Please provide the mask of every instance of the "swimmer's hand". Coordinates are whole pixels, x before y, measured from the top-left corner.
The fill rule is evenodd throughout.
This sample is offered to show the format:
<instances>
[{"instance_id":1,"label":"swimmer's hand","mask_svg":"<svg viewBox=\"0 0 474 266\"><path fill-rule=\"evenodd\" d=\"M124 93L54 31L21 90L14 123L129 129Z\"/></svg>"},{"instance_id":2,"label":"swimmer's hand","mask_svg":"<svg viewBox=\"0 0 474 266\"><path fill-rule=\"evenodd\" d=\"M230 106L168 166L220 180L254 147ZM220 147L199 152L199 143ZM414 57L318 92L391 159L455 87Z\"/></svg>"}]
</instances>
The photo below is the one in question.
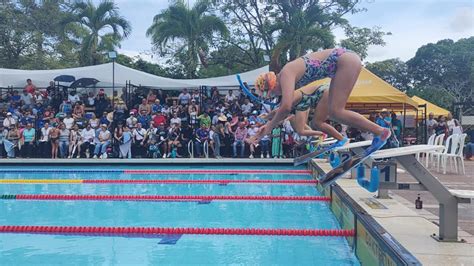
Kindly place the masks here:
<instances>
[{"instance_id":1,"label":"swimmer's hand","mask_svg":"<svg viewBox=\"0 0 474 266\"><path fill-rule=\"evenodd\" d=\"M268 126L266 125L264 125L260 127L256 135L250 138L249 141L254 144L258 144L261 139L266 135L268 135L272 132L268 132Z\"/></svg>"}]
</instances>

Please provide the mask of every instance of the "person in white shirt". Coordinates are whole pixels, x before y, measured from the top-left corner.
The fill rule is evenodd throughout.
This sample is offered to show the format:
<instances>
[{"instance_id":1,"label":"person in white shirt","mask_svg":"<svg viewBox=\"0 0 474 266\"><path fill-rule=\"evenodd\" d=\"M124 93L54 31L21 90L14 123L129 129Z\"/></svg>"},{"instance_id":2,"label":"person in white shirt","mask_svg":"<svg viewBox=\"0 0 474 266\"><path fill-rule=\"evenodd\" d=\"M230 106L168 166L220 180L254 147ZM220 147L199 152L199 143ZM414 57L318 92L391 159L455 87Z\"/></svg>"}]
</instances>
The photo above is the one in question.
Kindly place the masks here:
<instances>
[{"instance_id":1,"label":"person in white shirt","mask_svg":"<svg viewBox=\"0 0 474 266\"><path fill-rule=\"evenodd\" d=\"M35 103L39 103L43 104L44 102L43 96L42 96L40 91L36 91L35 93L34 100Z\"/></svg>"},{"instance_id":2,"label":"person in white shirt","mask_svg":"<svg viewBox=\"0 0 474 266\"><path fill-rule=\"evenodd\" d=\"M16 119L12 117L12 113L8 111L7 116L3 121L3 124L4 128L8 129L9 128L13 125L16 125L17 124L17 120Z\"/></svg>"},{"instance_id":3,"label":"person in white shirt","mask_svg":"<svg viewBox=\"0 0 474 266\"><path fill-rule=\"evenodd\" d=\"M66 114L66 118L63 119L63 121L66 127L66 129L71 130L75 122L75 119L71 117L71 115L72 114L68 113Z\"/></svg>"},{"instance_id":4,"label":"person in white shirt","mask_svg":"<svg viewBox=\"0 0 474 266\"><path fill-rule=\"evenodd\" d=\"M177 113L173 113L173 116L170 121L170 124L176 124L181 125L181 119L179 118Z\"/></svg>"},{"instance_id":5,"label":"person in white shirt","mask_svg":"<svg viewBox=\"0 0 474 266\"><path fill-rule=\"evenodd\" d=\"M41 136L39 140L39 146L40 154L41 158L49 158L52 156L49 154L51 149L49 146L50 141L49 143L50 138L49 137L51 129L49 126L49 123L45 123L43 127L41 129Z\"/></svg>"},{"instance_id":6,"label":"person in white shirt","mask_svg":"<svg viewBox=\"0 0 474 266\"><path fill-rule=\"evenodd\" d=\"M233 91L231 90L229 90L227 95L225 97L225 101L230 103L234 101L235 98L236 100L236 96L234 94L233 96Z\"/></svg>"},{"instance_id":7,"label":"person in white shirt","mask_svg":"<svg viewBox=\"0 0 474 266\"><path fill-rule=\"evenodd\" d=\"M71 91L69 95L68 94L68 99L71 103L73 106L76 102L80 101L80 99L78 95L77 95L75 91Z\"/></svg>"},{"instance_id":8,"label":"person in white shirt","mask_svg":"<svg viewBox=\"0 0 474 266\"><path fill-rule=\"evenodd\" d=\"M107 124L102 124L98 134L98 138L96 144L94 152L94 158L98 158L99 157L103 159L107 159L107 149L110 144L111 137L111 133L110 132L107 128Z\"/></svg>"},{"instance_id":9,"label":"person in white shirt","mask_svg":"<svg viewBox=\"0 0 474 266\"><path fill-rule=\"evenodd\" d=\"M137 127L133 130L132 134L133 138L133 145L134 151L132 151L132 154L136 154L140 158L146 155L144 153L145 151L145 142L147 131L143 128L141 123L136 123Z\"/></svg>"},{"instance_id":10,"label":"person in white shirt","mask_svg":"<svg viewBox=\"0 0 474 266\"><path fill-rule=\"evenodd\" d=\"M34 99L32 95L25 90L24 89L22 96L21 94L20 99L23 103L23 105L29 108L33 103Z\"/></svg>"},{"instance_id":11,"label":"person in white shirt","mask_svg":"<svg viewBox=\"0 0 474 266\"><path fill-rule=\"evenodd\" d=\"M248 115L252 110L252 108L255 106L248 100L250 99L245 99L244 102L245 103L241 105L242 114L244 115Z\"/></svg>"},{"instance_id":12,"label":"person in white shirt","mask_svg":"<svg viewBox=\"0 0 474 266\"><path fill-rule=\"evenodd\" d=\"M259 129L256 125L254 121L250 122L250 127L247 132L247 135L245 141L249 146L250 151L250 155L249 158L254 158L254 154L256 146L260 145L259 144L255 144L254 141L252 141L255 136L257 135Z\"/></svg>"},{"instance_id":13,"label":"person in white shirt","mask_svg":"<svg viewBox=\"0 0 474 266\"><path fill-rule=\"evenodd\" d=\"M434 117L434 115L433 113L429 113L429 117L426 123L427 129L428 137L434 134L435 134L435 128L437 127L438 123Z\"/></svg>"},{"instance_id":14,"label":"person in white shirt","mask_svg":"<svg viewBox=\"0 0 474 266\"><path fill-rule=\"evenodd\" d=\"M185 105L189 104L190 100L191 100L191 96L188 92L186 88L182 90L184 91L183 92L179 94L178 99L178 100L181 105Z\"/></svg>"},{"instance_id":15,"label":"person in white shirt","mask_svg":"<svg viewBox=\"0 0 474 266\"><path fill-rule=\"evenodd\" d=\"M135 114L134 112L130 112L130 116L126 119L126 123L127 127L131 129L136 128L137 121L138 121L136 117L134 116Z\"/></svg>"},{"instance_id":16,"label":"person in white shirt","mask_svg":"<svg viewBox=\"0 0 474 266\"><path fill-rule=\"evenodd\" d=\"M86 128L81 131L81 141L82 143L80 148L81 152L81 157L86 159L86 151L89 150L89 154L92 154L94 150L94 141L96 134L95 130L92 128L90 124L87 124ZM90 157L88 156L87 156L88 159Z\"/></svg>"}]
</instances>

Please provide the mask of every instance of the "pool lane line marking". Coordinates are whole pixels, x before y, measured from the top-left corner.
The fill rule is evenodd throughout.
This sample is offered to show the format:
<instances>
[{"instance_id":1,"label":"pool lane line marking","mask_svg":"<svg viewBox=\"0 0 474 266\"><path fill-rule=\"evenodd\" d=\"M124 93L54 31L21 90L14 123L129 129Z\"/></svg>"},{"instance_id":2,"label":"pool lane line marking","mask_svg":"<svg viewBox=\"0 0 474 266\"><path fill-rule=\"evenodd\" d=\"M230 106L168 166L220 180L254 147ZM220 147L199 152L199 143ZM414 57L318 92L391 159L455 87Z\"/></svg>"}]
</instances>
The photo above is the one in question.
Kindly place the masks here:
<instances>
[{"instance_id":1,"label":"pool lane line marking","mask_svg":"<svg viewBox=\"0 0 474 266\"><path fill-rule=\"evenodd\" d=\"M121 180L103 179L27 179L0 179L0 184L217 184L221 185L234 184L281 184L304 185L308 185L317 184L317 180L293 179L295 180L274 180L262 179L244 180L222 179L193 180L185 179L156 179L136 180L125 179Z\"/></svg>"},{"instance_id":2,"label":"pool lane line marking","mask_svg":"<svg viewBox=\"0 0 474 266\"><path fill-rule=\"evenodd\" d=\"M311 174L311 170L248 170L244 169L240 170L171 170L149 170L145 169L127 170L119 170L115 169L107 170L89 170L67 169L2 169L0 173L112 173L135 174L277 174L298 175L302 175Z\"/></svg>"},{"instance_id":3,"label":"pool lane line marking","mask_svg":"<svg viewBox=\"0 0 474 266\"><path fill-rule=\"evenodd\" d=\"M354 229L278 229L256 228L174 228L152 227L108 227L86 226L14 226L4 225L0 227L0 233L12 233L43 234L90 235L116 236L139 237L151 237L149 236L163 237L163 235L183 235L187 234L192 235L240 235L287 236L327 236L350 237L356 236Z\"/></svg>"},{"instance_id":4,"label":"pool lane line marking","mask_svg":"<svg viewBox=\"0 0 474 266\"><path fill-rule=\"evenodd\" d=\"M33 200L78 201L320 201L330 201L332 198L325 196L259 196L247 195L243 196L239 195L85 195L51 194L7 194L3 195L0 195L0 199L7 200Z\"/></svg>"}]
</instances>

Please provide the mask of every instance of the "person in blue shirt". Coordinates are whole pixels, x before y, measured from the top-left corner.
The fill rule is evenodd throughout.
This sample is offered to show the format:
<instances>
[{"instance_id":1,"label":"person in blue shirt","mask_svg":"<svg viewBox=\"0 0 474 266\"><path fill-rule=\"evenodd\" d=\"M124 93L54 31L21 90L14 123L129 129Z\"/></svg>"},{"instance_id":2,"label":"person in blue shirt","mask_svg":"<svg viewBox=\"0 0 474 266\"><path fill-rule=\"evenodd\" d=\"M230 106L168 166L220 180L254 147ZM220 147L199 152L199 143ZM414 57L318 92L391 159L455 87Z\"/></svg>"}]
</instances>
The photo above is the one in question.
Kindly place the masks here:
<instances>
[{"instance_id":1,"label":"person in blue shirt","mask_svg":"<svg viewBox=\"0 0 474 266\"><path fill-rule=\"evenodd\" d=\"M206 141L207 141L209 137L209 133L208 129L205 124L202 124L201 127L196 130L195 135L195 142L194 140L195 148L195 153L196 157L202 157L202 148L205 142Z\"/></svg>"},{"instance_id":2,"label":"person in blue shirt","mask_svg":"<svg viewBox=\"0 0 474 266\"><path fill-rule=\"evenodd\" d=\"M108 126L110 123L110 122L107 118L108 113L104 111L102 116L99 121L100 121L99 123L100 125L104 124Z\"/></svg>"},{"instance_id":3,"label":"person in blue shirt","mask_svg":"<svg viewBox=\"0 0 474 266\"><path fill-rule=\"evenodd\" d=\"M151 116L149 115L147 115L146 110L142 110L140 114L137 118L137 122L142 124L142 126L144 129L148 129L150 124L151 118Z\"/></svg>"},{"instance_id":4,"label":"person in blue shirt","mask_svg":"<svg viewBox=\"0 0 474 266\"><path fill-rule=\"evenodd\" d=\"M24 158L28 158L32 157L33 151L33 147L35 140L35 135L36 133L34 128L33 128L31 123L27 123L26 127L23 131L22 134L24 141L23 145L21 150Z\"/></svg>"},{"instance_id":5,"label":"person in blue shirt","mask_svg":"<svg viewBox=\"0 0 474 266\"><path fill-rule=\"evenodd\" d=\"M391 119L392 129L394 133L395 136L400 143L401 140L402 125L401 121L396 117L398 116L394 113L391 114Z\"/></svg>"}]
</instances>

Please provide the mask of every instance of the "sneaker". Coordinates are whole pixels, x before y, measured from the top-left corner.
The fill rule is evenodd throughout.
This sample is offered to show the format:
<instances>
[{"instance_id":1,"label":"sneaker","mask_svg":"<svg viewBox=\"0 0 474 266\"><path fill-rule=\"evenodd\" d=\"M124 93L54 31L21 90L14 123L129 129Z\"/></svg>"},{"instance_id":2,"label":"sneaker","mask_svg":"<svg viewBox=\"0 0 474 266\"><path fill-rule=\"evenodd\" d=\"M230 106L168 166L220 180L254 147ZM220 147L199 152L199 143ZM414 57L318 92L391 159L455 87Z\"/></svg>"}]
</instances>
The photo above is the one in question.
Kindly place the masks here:
<instances>
[{"instance_id":1,"label":"sneaker","mask_svg":"<svg viewBox=\"0 0 474 266\"><path fill-rule=\"evenodd\" d=\"M71 156L70 155L66 158L71 159Z\"/></svg>"},{"instance_id":2,"label":"sneaker","mask_svg":"<svg viewBox=\"0 0 474 266\"><path fill-rule=\"evenodd\" d=\"M381 135L374 137L374 138L371 145L365 150L365 154L370 154L378 150L384 146L391 135L391 130L384 128L383 132Z\"/></svg>"},{"instance_id":3,"label":"sneaker","mask_svg":"<svg viewBox=\"0 0 474 266\"><path fill-rule=\"evenodd\" d=\"M261 154L260 158L264 158L264 156L265 155Z\"/></svg>"},{"instance_id":4,"label":"sneaker","mask_svg":"<svg viewBox=\"0 0 474 266\"><path fill-rule=\"evenodd\" d=\"M97 155L94 155L93 158L96 159L98 158Z\"/></svg>"},{"instance_id":5,"label":"sneaker","mask_svg":"<svg viewBox=\"0 0 474 266\"><path fill-rule=\"evenodd\" d=\"M107 159L108 157L107 153L104 153L102 157L102 159Z\"/></svg>"},{"instance_id":6,"label":"sneaker","mask_svg":"<svg viewBox=\"0 0 474 266\"><path fill-rule=\"evenodd\" d=\"M162 158L166 158L166 154L165 153L162 157Z\"/></svg>"},{"instance_id":7,"label":"sneaker","mask_svg":"<svg viewBox=\"0 0 474 266\"><path fill-rule=\"evenodd\" d=\"M78 159L81 157L79 155L75 157Z\"/></svg>"},{"instance_id":8,"label":"sneaker","mask_svg":"<svg viewBox=\"0 0 474 266\"><path fill-rule=\"evenodd\" d=\"M254 157L252 153L249 157L251 159L255 158Z\"/></svg>"},{"instance_id":9,"label":"sneaker","mask_svg":"<svg viewBox=\"0 0 474 266\"><path fill-rule=\"evenodd\" d=\"M270 158L270 154L267 153L267 154L266 158Z\"/></svg>"}]
</instances>

